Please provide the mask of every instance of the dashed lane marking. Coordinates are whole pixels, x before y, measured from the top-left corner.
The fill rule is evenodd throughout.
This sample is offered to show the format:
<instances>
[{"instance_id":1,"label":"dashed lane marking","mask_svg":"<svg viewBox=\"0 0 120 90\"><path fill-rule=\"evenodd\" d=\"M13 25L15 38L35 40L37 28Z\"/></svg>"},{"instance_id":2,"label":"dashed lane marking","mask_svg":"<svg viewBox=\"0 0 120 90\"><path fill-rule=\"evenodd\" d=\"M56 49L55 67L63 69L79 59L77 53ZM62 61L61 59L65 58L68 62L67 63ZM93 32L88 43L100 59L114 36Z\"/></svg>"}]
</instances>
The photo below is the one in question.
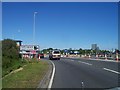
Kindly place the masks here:
<instances>
[{"instance_id":1,"label":"dashed lane marking","mask_svg":"<svg viewBox=\"0 0 120 90\"><path fill-rule=\"evenodd\" d=\"M118 74L120 74L120 72L117 72L117 71L106 68L103 68L104 70L112 72Z\"/></svg>"},{"instance_id":2,"label":"dashed lane marking","mask_svg":"<svg viewBox=\"0 0 120 90\"><path fill-rule=\"evenodd\" d=\"M77 62L83 63L88 65L92 65L92 64L80 61Z\"/></svg>"}]
</instances>

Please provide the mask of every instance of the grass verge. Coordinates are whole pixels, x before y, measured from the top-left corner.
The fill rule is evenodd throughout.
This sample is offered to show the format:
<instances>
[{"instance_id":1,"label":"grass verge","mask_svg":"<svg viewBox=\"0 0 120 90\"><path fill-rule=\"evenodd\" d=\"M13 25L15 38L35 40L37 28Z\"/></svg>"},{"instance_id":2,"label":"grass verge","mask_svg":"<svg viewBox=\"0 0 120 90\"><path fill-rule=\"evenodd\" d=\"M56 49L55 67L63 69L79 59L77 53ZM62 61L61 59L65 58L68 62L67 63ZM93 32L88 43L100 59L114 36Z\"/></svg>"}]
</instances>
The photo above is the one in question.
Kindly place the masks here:
<instances>
[{"instance_id":1,"label":"grass verge","mask_svg":"<svg viewBox=\"0 0 120 90\"><path fill-rule=\"evenodd\" d=\"M36 88L44 76L49 67L47 62L45 61L33 62L31 61L30 63L26 64L27 65L23 68L24 69L16 73L14 73L2 79L2 88Z\"/></svg>"},{"instance_id":2,"label":"grass verge","mask_svg":"<svg viewBox=\"0 0 120 90\"><path fill-rule=\"evenodd\" d=\"M23 60L19 59L18 60L14 59L11 60L14 62L10 63L9 67L6 68L6 66L5 68L3 64L2 67L2 77L4 77L4 76L9 74L11 72L23 66L29 62L27 60ZM5 58L7 59L3 58L7 61L9 58Z\"/></svg>"}]
</instances>

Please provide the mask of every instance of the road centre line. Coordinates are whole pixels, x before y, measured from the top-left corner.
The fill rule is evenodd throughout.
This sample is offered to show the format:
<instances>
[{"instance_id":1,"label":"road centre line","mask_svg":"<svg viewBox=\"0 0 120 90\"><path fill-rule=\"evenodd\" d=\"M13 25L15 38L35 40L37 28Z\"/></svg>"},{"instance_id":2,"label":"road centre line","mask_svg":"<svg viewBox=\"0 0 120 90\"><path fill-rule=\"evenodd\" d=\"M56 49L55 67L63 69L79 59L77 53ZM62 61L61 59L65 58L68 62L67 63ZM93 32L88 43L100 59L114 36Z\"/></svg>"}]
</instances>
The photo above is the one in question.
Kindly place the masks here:
<instances>
[{"instance_id":1,"label":"road centre line","mask_svg":"<svg viewBox=\"0 0 120 90\"><path fill-rule=\"evenodd\" d=\"M118 74L120 74L120 72L117 72L117 71L105 68L103 68L104 70L112 72Z\"/></svg>"},{"instance_id":2,"label":"road centre line","mask_svg":"<svg viewBox=\"0 0 120 90\"><path fill-rule=\"evenodd\" d=\"M92 64L80 61L77 62L83 63L88 65L92 65Z\"/></svg>"}]
</instances>

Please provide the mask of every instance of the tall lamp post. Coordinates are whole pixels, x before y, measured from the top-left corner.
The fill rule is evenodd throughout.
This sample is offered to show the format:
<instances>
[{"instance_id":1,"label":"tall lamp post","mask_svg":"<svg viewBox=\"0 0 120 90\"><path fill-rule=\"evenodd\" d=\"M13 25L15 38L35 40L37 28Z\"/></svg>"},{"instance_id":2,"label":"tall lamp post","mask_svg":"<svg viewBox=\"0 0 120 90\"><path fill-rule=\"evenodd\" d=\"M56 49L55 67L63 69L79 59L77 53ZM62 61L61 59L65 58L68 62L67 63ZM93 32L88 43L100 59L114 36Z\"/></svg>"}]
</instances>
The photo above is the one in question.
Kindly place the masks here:
<instances>
[{"instance_id":1,"label":"tall lamp post","mask_svg":"<svg viewBox=\"0 0 120 90\"><path fill-rule=\"evenodd\" d=\"M37 13L38 12L34 12L33 23L33 45L35 45L35 22L36 18L35 17ZM33 59L34 57L34 51L32 52L33 54Z\"/></svg>"},{"instance_id":2,"label":"tall lamp post","mask_svg":"<svg viewBox=\"0 0 120 90\"><path fill-rule=\"evenodd\" d=\"M33 20L34 18L33 23L33 44L35 44L35 20L36 18L35 17L38 12L34 12L34 16Z\"/></svg>"}]
</instances>

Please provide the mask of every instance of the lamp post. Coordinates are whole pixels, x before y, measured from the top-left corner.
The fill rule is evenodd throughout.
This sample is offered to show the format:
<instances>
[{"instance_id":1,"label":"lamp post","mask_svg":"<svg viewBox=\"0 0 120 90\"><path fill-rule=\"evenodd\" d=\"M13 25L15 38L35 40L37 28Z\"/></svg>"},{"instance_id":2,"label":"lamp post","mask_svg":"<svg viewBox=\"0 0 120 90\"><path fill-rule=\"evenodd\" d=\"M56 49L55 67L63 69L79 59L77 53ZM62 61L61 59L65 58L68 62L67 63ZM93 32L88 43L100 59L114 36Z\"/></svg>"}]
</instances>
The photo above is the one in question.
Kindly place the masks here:
<instances>
[{"instance_id":1,"label":"lamp post","mask_svg":"<svg viewBox=\"0 0 120 90\"><path fill-rule=\"evenodd\" d=\"M36 18L35 17L37 13L38 12L34 12L34 15L33 20L34 18L33 23L33 44L35 44L35 20Z\"/></svg>"}]
</instances>

